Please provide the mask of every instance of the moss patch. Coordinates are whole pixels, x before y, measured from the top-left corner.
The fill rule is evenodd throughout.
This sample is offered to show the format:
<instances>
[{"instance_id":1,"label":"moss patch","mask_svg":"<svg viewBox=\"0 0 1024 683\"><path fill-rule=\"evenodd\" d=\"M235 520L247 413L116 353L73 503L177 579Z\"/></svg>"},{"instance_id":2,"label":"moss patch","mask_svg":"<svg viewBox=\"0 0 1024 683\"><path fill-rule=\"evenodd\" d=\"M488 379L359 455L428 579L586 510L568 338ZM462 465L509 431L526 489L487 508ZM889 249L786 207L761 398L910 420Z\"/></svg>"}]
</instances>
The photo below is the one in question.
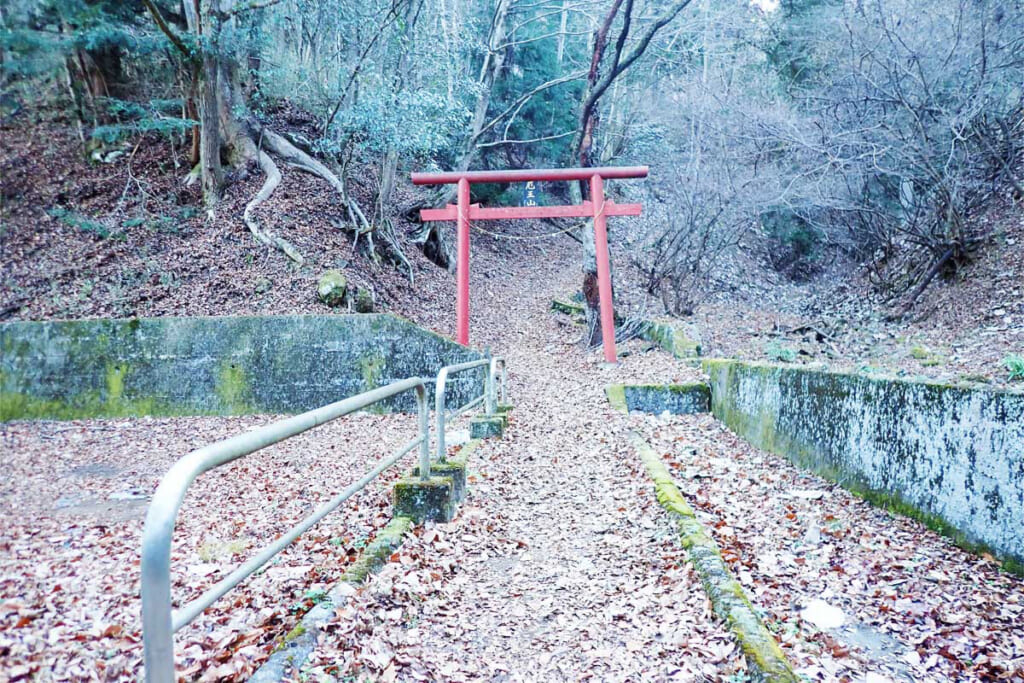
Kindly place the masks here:
<instances>
[{"instance_id":1,"label":"moss patch","mask_svg":"<svg viewBox=\"0 0 1024 683\"><path fill-rule=\"evenodd\" d=\"M706 532L674 483L670 474L656 452L634 432L631 440L655 486L657 501L676 519L682 545L687 550L690 560L698 574L717 615L724 620L734 635L752 672L761 680L797 683L800 679L782 652L778 644L756 614L749 599L736 579L732 576L715 543Z\"/></svg>"},{"instance_id":2,"label":"moss patch","mask_svg":"<svg viewBox=\"0 0 1024 683\"><path fill-rule=\"evenodd\" d=\"M700 357L702 351L700 343L689 335L682 324L663 322L649 322L644 325L641 337L656 344L679 359Z\"/></svg>"},{"instance_id":3,"label":"moss patch","mask_svg":"<svg viewBox=\"0 0 1024 683\"><path fill-rule=\"evenodd\" d=\"M385 365L385 359L380 354L375 354L371 356L365 356L359 359L361 373L363 381L363 390L366 391L379 387L383 369Z\"/></svg>"},{"instance_id":4,"label":"moss patch","mask_svg":"<svg viewBox=\"0 0 1024 683\"><path fill-rule=\"evenodd\" d=\"M462 502L465 498L466 474L466 468L464 462L456 462L454 459L443 462L432 461L430 468L430 475L451 479L453 490L453 495L456 502ZM417 464L410 472L410 477L420 477L420 469Z\"/></svg>"},{"instance_id":5,"label":"moss patch","mask_svg":"<svg viewBox=\"0 0 1024 683\"><path fill-rule=\"evenodd\" d=\"M382 529L377 533L373 541L365 547L359 557L345 572L341 580L351 584L359 584L365 581L371 573L379 569L402 543L405 536L413 526L413 519L403 516L396 516Z\"/></svg>"},{"instance_id":6,"label":"moss patch","mask_svg":"<svg viewBox=\"0 0 1024 683\"><path fill-rule=\"evenodd\" d=\"M625 386L621 384L606 385L605 392L610 405L615 410L622 413L628 413L628 408L625 395Z\"/></svg>"},{"instance_id":7,"label":"moss patch","mask_svg":"<svg viewBox=\"0 0 1024 683\"><path fill-rule=\"evenodd\" d=\"M456 502L454 495L454 486L450 477L431 476L427 481L419 478L405 478L395 483L393 489L393 504L395 516L408 516L418 523L428 521L447 523L454 518Z\"/></svg>"},{"instance_id":8,"label":"moss patch","mask_svg":"<svg viewBox=\"0 0 1024 683\"><path fill-rule=\"evenodd\" d=\"M251 405L251 390L246 378L244 369L238 364L225 360L221 364L217 374L217 378L214 390L216 395L229 414L245 414L256 412Z\"/></svg>"},{"instance_id":9,"label":"moss patch","mask_svg":"<svg viewBox=\"0 0 1024 683\"><path fill-rule=\"evenodd\" d=\"M309 610L295 627L284 636L274 649L270 657L249 680L258 683L269 683L286 679L286 670L299 668L316 646L316 637L322 627L330 620L336 606L344 603L345 597L336 589L329 594L327 600L319 603ZM402 543L413 525L413 521L406 517L395 517L377 533L373 541L363 549L359 557L343 574L339 583L356 586L366 581L370 575L386 563L388 559Z\"/></svg>"},{"instance_id":10,"label":"moss patch","mask_svg":"<svg viewBox=\"0 0 1024 683\"><path fill-rule=\"evenodd\" d=\"M480 439L472 439L464 444L449 461L450 462L467 466L470 457L484 442Z\"/></svg>"},{"instance_id":11,"label":"moss patch","mask_svg":"<svg viewBox=\"0 0 1024 683\"><path fill-rule=\"evenodd\" d=\"M573 316L583 316L585 313L583 305L572 302L556 299L551 301L551 310Z\"/></svg>"}]
</instances>

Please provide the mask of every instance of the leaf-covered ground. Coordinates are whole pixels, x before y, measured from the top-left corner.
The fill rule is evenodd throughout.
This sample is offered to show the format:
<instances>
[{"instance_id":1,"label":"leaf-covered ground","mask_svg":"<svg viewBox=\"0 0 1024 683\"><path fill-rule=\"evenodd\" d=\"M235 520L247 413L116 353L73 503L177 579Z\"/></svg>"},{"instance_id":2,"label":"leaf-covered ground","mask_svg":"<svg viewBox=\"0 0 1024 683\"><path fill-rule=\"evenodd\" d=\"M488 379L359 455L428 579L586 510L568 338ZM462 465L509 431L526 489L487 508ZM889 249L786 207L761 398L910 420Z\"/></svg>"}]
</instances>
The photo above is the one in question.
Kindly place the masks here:
<instances>
[{"instance_id":1,"label":"leaf-covered ground","mask_svg":"<svg viewBox=\"0 0 1024 683\"><path fill-rule=\"evenodd\" d=\"M5 475L0 487L0 679L71 680L137 680L141 667L139 555L145 506L160 477L177 458L199 446L269 421L269 417L11 423L0 426ZM189 492L179 516L172 558L172 592L178 605L196 596L357 477L373 462L416 434L412 417L356 415L278 445L201 477ZM179 671L192 677L237 679L245 675L294 624L298 614L332 584L391 513L387 484L395 473L360 493L284 552L267 569L217 603L176 637Z\"/></svg>"},{"instance_id":2,"label":"leaf-covered ground","mask_svg":"<svg viewBox=\"0 0 1024 683\"><path fill-rule=\"evenodd\" d=\"M693 380L699 371L637 341L626 343L619 368L604 368L598 354L580 351L578 326L547 309L552 296L570 293L579 277L567 239L549 255L537 241L517 247L523 259L501 259L499 250L483 251L474 274L473 342L507 356L514 412L506 440L485 445L471 462L470 497L454 523L418 529L380 574L350 597L305 668L312 678L406 680L744 680L744 665L730 635L716 619L625 437L628 428L640 428L664 453L738 575L800 669L812 680L1020 680L1023 585L984 559L963 553L914 522L889 516L773 457L750 448L706 417L664 420L612 413L601 390L609 382ZM40 680L131 680L139 674L138 550L144 501L173 460L192 448L271 418L251 417L9 424L4 426L3 553L0 562L0 662L9 677L33 675ZM414 430L410 417L353 416L201 479L186 502L175 539L175 596L186 600L275 536ZM269 569L229 595L176 638L179 669L188 679L241 680L253 669L389 515L385 480L313 530ZM841 610L852 631L813 628L815 600ZM439 327L447 323L424 311L422 319Z\"/></svg>"},{"instance_id":3,"label":"leaf-covered ground","mask_svg":"<svg viewBox=\"0 0 1024 683\"><path fill-rule=\"evenodd\" d=\"M631 419L609 411L601 389L608 382L692 380L698 371L636 341L625 344L622 366L610 370L579 347L580 328L547 309L552 296L566 297L579 288L579 245L567 238L507 241L474 231L472 341L508 357L515 410L507 439L477 451L468 501L454 523L416 531L380 574L350 598L306 668L310 676L424 680L743 680L743 663L724 628L716 620L623 434L637 427L662 451L741 580L803 673L813 680L1023 680L1023 585L984 559L963 553L914 522L889 516L733 437L708 418ZM70 137L57 128L0 146L5 200L0 317L28 319L74 316L325 312L312 293L321 268L341 266L357 284L374 286L379 303L437 331L451 332L452 277L411 250L417 283L352 253L345 234L328 226L336 208L315 180L289 173L266 217L308 256L301 269L254 243L237 216L257 177L234 185L215 225L185 211L196 200L156 163L162 151L143 146L131 163L89 166L52 142ZM144 507L162 473L183 453L271 417L12 423L0 427L5 475L0 491L0 677L46 680L135 680L140 673L138 553ZM911 374L996 376L995 360L1022 343L1024 316L1019 249L987 263L989 285L968 301L944 284L924 300L935 315L911 326L890 325L862 312L839 334L808 300L806 288L743 279L753 264L736 265L731 294L697 311L708 353L762 358L771 343L838 364L879 364ZM410 418L355 416L267 451L199 481L187 501L176 533L174 594L182 601L194 596L414 432ZM389 514L385 479L310 532L270 568L222 600L176 638L180 671L188 678L242 680L337 576ZM624 253L617 253L620 293L633 313L653 313ZM550 225L487 226L522 235L550 232ZM846 628L820 630L812 623L841 610ZM79 218L101 223L114 233L102 238ZM53 206L75 212L69 219L45 214ZM1020 240L1019 213L1007 234ZM632 229L625 218L612 229Z\"/></svg>"},{"instance_id":4,"label":"leaf-covered ground","mask_svg":"<svg viewBox=\"0 0 1024 683\"><path fill-rule=\"evenodd\" d=\"M1024 582L1000 570L994 560L961 551L949 541L912 520L883 511L816 476L800 470L784 459L750 446L708 415L661 417L631 415L630 420L663 456L680 488L723 551L723 556L803 674L814 680L863 680L867 674L910 681L991 680L1024 681ZM837 628L823 628L830 614L844 622Z\"/></svg>"}]
</instances>

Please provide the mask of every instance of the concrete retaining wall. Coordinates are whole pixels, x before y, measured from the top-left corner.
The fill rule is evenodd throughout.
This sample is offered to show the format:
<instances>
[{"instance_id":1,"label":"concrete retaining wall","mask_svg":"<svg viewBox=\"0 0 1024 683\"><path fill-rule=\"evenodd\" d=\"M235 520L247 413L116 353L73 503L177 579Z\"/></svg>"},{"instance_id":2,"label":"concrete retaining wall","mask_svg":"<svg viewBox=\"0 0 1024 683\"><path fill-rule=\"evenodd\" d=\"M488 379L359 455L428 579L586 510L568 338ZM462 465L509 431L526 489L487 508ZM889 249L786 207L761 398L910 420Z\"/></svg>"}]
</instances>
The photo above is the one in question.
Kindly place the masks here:
<instances>
[{"instance_id":1,"label":"concrete retaining wall","mask_svg":"<svg viewBox=\"0 0 1024 683\"><path fill-rule=\"evenodd\" d=\"M705 361L704 366L710 377L713 413L731 429L762 449L778 453L867 497L922 520L964 544L986 548L1018 567L1024 560L1024 392L984 390L931 383L876 378L791 367L729 361Z\"/></svg>"},{"instance_id":2,"label":"concrete retaining wall","mask_svg":"<svg viewBox=\"0 0 1024 683\"><path fill-rule=\"evenodd\" d=\"M684 414L705 413L709 411L710 393L708 385L704 383L679 384L609 385L605 391L612 406L622 412L643 412L658 415L664 412L677 415Z\"/></svg>"},{"instance_id":3,"label":"concrete retaining wall","mask_svg":"<svg viewBox=\"0 0 1024 683\"><path fill-rule=\"evenodd\" d=\"M441 366L481 358L480 354L393 315L358 315L178 318L9 323L0 326L0 419L62 419L154 415L227 415L301 412L410 376L424 376L432 381ZM483 369L457 375L448 383L448 405L462 405L483 385ZM414 410L415 400L411 392L381 406L379 410Z\"/></svg>"}]
</instances>

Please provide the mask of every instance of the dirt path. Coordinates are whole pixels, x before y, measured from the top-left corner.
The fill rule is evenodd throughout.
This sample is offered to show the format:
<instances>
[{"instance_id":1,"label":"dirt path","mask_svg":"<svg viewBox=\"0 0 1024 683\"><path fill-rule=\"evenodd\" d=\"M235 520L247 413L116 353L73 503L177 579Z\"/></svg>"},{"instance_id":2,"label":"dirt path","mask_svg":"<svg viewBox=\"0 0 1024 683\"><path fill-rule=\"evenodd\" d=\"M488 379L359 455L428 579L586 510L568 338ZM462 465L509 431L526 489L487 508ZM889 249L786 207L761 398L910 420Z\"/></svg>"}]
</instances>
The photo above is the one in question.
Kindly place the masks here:
<instances>
[{"instance_id":1,"label":"dirt path","mask_svg":"<svg viewBox=\"0 0 1024 683\"><path fill-rule=\"evenodd\" d=\"M1014 680L1024 647L1024 633L1013 627L1024 604L1024 585L983 560L964 553L909 519L894 519L820 479L746 445L705 416L700 421L617 415L610 410L602 390L607 383L694 380L700 372L636 342L624 345L622 363L612 370L574 345L580 330L548 312L551 296L565 296L576 289L576 268L535 267L541 273L513 272L536 285L528 292L512 292L483 277L473 283L486 302L474 308L473 343L489 347L508 359L514 418L504 440L489 443L475 454L469 499L455 522L423 531L334 619L332 630L306 666L306 674L391 680L745 680L742 661L729 634L709 612L707 600L624 435L633 428L655 441L669 460L698 447L721 453L688 488L743 585L808 680L983 680L994 674ZM817 505L826 501L837 503L816 513L823 520L843 519L841 534L831 522L825 532L842 538L839 565L821 561L823 551L794 559L795 572L758 570L759 563L788 551L794 534L774 527L789 520L795 505ZM854 615L850 629L823 631L801 617L801 608L821 597ZM794 489L822 490L822 501L794 497ZM900 543L868 543L864 539L884 539L899 530ZM676 424L706 424L702 431L675 429ZM711 465L720 461L733 463L721 473ZM979 580L958 568L971 565ZM884 576L875 591L871 576ZM802 526L796 542L807 544ZM573 263L564 253L554 262Z\"/></svg>"},{"instance_id":2,"label":"dirt path","mask_svg":"<svg viewBox=\"0 0 1024 683\"><path fill-rule=\"evenodd\" d=\"M577 270L572 267L533 282L549 284L478 307L472 328L477 342L508 358L514 414L505 439L482 447L471 464L470 497L454 523L433 527L410 544L335 620L335 631L306 667L310 672L357 673L402 679L461 680L479 677L489 680L593 680L727 678L744 667L729 633L710 615L707 598L686 562L669 519L659 513L649 485L625 443L621 418L608 407L602 388L611 381L695 374L660 353L645 353L640 341L625 345L626 356L618 370L601 367L597 354L585 354L575 345L580 329L563 325L548 312L552 296L571 293Z\"/></svg>"}]
</instances>

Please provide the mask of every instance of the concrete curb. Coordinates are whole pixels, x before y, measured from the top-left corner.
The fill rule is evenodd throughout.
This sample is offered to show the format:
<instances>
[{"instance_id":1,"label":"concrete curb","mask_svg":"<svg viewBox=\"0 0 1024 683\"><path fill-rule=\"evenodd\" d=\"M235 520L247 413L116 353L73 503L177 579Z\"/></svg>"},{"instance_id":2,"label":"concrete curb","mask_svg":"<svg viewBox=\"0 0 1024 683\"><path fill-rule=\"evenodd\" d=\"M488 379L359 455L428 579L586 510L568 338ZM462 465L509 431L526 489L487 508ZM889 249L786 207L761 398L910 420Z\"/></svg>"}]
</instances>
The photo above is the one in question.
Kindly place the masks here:
<instances>
[{"instance_id":1,"label":"concrete curb","mask_svg":"<svg viewBox=\"0 0 1024 683\"><path fill-rule=\"evenodd\" d=\"M710 412L711 398L710 386L703 382L686 382L674 384L612 384L605 387L606 396L613 409L621 413L640 412L658 415L665 411L675 415L705 413Z\"/></svg>"},{"instance_id":2,"label":"concrete curb","mask_svg":"<svg viewBox=\"0 0 1024 683\"><path fill-rule=\"evenodd\" d=\"M273 683L288 679L299 669L315 648L320 629L331 619L337 608L345 604L354 587L362 583L375 571L382 567L391 555L402 543L406 534L414 526L411 518L398 516L392 519L363 551L358 559L346 571L325 600L317 604L306 613L298 624L283 639L271 656L249 679L250 683Z\"/></svg>"},{"instance_id":3,"label":"concrete curb","mask_svg":"<svg viewBox=\"0 0 1024 683\"><path fill-rule=\"evenodd\" d=\"M613 384L605 386L605 391L607 399L612 408L618 412L625 414L629 412L625 394L625 385L619 384Z\"/></svg>"},{"instance_id":4,"label":"concrete curb","mask_svg":"<svg viewBox=\"0 0 1024 683\"><path fill-rule=\"evenodd\" d=\"M773 637L756 614L749 599L723 559L715 542L709 537L673 481L672 477L657 453L634 431L630 438L655 486L656 498L663 508L675 517L683 546L688 552L690 560L699 576L716 614L726 622L744 654L750 671L756 680L796 683L800 680Z\"/></svg>"},{"instance_id":5,"label":"concrete curb","mask_svg":"<svg viewBox=\"0 0 1024 683\"><path fill-rule=\"evenodd\" d=\"M249 679L249 683L274 683L287 679L300 668L315 648L320 628L330 620L337 608L345 604L353 586L357 586L365 582L370 575L384 565L393 552L402 545L405 536L414 525L414 520L408 517L396 516L379 532L371 543L365 547L359 558L348 568L328 595L327 599L311 608L296 627L284 637L273 654ZM469 457L483 444L482 440L474 439L463 445L447 463L467 469Z\"/></svg>"}]
</instances>

